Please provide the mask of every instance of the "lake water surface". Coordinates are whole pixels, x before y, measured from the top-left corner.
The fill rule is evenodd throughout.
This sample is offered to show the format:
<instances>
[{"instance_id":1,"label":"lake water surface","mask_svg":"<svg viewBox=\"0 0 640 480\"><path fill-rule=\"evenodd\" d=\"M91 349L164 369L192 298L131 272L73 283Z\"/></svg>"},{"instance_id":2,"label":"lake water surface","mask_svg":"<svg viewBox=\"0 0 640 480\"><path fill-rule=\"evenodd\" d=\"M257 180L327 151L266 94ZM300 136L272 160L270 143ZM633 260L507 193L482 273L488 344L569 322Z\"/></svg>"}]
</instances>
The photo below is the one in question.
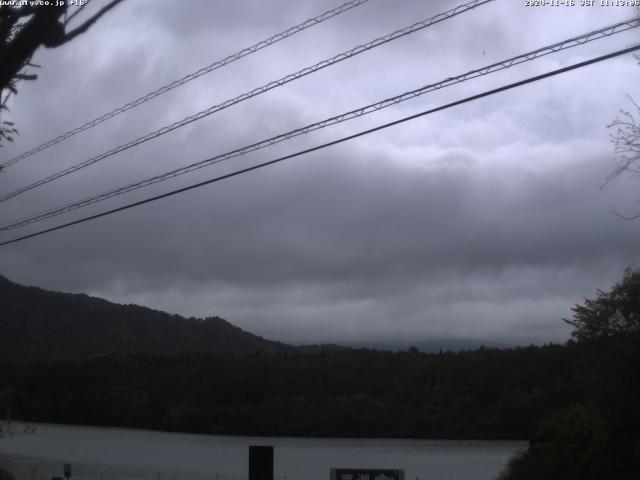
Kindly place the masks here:
<instances>
[{"instance_id":1,"label":"lake water surface","mask_svg":"<svg viewBox=\"0 0 640 480\"><path fill-rule=\"evenodd\" d=\"M72 480L109 480L113 479L140 480L239 480L248 478L248 445L274 445L274 474L277 480L329 480L329 468L378 468L405 469L405 480L494 480L512 455L526 448L525 442L400 440L384 439L336 439L258 438L168 433L142 430L36 424L36 432L30 435L17 435L0 438L0 463L24 480L50 480L52 476L63 477L63 463L72 463Z\"/></svg>"}]
</instances>

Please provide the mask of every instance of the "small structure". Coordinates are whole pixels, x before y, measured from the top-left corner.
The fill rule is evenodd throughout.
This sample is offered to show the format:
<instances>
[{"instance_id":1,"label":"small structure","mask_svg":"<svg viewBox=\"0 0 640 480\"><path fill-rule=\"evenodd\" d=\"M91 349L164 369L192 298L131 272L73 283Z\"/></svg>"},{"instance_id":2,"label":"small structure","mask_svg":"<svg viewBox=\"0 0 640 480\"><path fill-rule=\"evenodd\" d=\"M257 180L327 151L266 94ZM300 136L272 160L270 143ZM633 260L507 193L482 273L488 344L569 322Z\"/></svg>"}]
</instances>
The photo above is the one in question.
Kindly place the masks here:
<instances>
[{"instance_id":1,"label":"small structure","mask_svg":"<svg viewBox=\"0 0 640 480\"><path fill-rule=\"evenodd\" d=\"M249 446L249 480L273 480L274 452L274 446Z\"/></svg>"}]
</instances>

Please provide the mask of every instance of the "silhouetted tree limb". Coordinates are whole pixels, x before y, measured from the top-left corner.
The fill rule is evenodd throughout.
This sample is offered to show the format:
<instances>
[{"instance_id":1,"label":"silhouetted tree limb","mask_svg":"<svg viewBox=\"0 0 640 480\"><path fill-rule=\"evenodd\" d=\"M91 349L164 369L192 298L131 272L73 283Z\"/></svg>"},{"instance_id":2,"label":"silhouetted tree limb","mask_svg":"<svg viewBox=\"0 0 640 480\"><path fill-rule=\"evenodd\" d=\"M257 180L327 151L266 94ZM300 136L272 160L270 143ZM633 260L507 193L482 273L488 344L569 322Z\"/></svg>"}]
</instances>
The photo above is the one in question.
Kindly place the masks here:
<instances>
[{"instance_id":1,"label":"silhouetted tree limb","mask_svg":"<svg viewBox=\"0 0 640 480\"><path fill-rule=\"evenodd\" d=\"M65 22L65 26L72 21L74 17L78 15L87 5L87 3L85 3L77 8L71 15L66 18Z\"/></svg>"},{"instance_id":2,"label":"silhouetted tree limb","mask_svg":"<svg viewBox=\"0 0 640 480\"><path fill-rule=\"evenodd\" d=\"M73 14L67 17L68 4L58 5L12 6L4 5L0 6L0 112L7 112L7 101L11 94L17 94L16 83L20 80L34 80L38 78L36 74L24 71L25 68L35 66L30 63L31 58L39 47L56 48L72 40L86 31L105 14L124 0L112 0L74 29L67 31L67 27L72 19L78 15L83 9L84 5L75 10ZM11 122L0 121L0 140L13 141L13 136L17 131Z\"/></svg>"},{"instance_id":3,"label":"silhouetted tree limb","mask_svg":"<svg viewBox=\"0 0 640 480\"><path fill-rule=\"evenodd\" d=\"M58 46L71 40L77 36L87 31L97 20L114 7L118 4L124 0L113 0L101 9L94 15L85 21L78 27L64 34L62 41L59 45L46 45L50 47L53 46ZM71 15L65 24L66 26L69 22L79 11ZM86 4L85 5L79 8L83 8Z\"/></svg>"},{"instance_id":4,"label":"silhouetted tree limb","mask_svg":"<svg viewBox=\"0 0 640 480\"><path fill-rule=\"evenodd\" d=\"M608 179L613 179L626 172L634 174L640 174L640 116L637 121L634 114L625 110L620 110L620 116L613 121L608 127L617 129L611 135L611 140L615 147L615 152L620 155L621 160L617 168L609 175ZM628 96L638 115L640 115L640 106L629 96Z\"/></svg>"},{"instance_id":5,"label":"silhouetted tree limb","mask_svg":"<svg viewBox=\"0 0 640 480\"><path fill-rule=\"evenodd\" d=\"M640 105L629 95L627 95L635 111L621 110L619 116L606 127L616 129L610 136L611 141L614 145L614 151L618 156L618 165L606 180L608 182L624 174L630 174L636 176L640 175ZM636 214L628 216L622 215L614 209L615 214L627 220L632 220L640 218L640 212ZM636 57L640 64L640 55Z\"/></svg>"},{"instance_id":6,"label":"silhouetted tree limb","mask_svg":"<svg viewBox=\"0 0 640 480\"><path fill-rule=\"evenodd\" d=\"M65 23L59 20L67 11L67 5L53 6L17 7L3 6L0 12L2 18L0 32L3 36L0 48L0 64L2 68L0 72L0 90L7 88L29 61L37 49L41 46L53 48L63 45L86 31L100 18L124 0L113 0L77 27L70 31L66 31L66 26L76 14L75 12ZM31 17L19 25L12 38L8 38L12 30L26 15Z\"/></svg>"}]
</instances>

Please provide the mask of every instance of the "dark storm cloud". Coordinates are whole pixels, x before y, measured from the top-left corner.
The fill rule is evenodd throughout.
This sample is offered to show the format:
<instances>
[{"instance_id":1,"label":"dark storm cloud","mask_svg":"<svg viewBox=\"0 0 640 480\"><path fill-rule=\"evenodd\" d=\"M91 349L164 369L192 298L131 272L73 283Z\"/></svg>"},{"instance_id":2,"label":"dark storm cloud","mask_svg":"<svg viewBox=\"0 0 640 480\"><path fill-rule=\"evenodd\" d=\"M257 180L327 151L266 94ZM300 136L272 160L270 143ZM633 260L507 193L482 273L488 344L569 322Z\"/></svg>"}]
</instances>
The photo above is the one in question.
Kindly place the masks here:
<instances>
[{"instance_id":1,"label":"dark storm cloud","mask_svg":"<svg viewBox=\"0 0 640 480\"><path fill-rule=\"evenodd\" d=\"M438 336L501 340L507 343L566 339L568 331L561 318L569 315L571 305L600 288L608 288L637 257L638 223L620 221L609 209L634 208L636 184L622 181L600 189L614 163L604 126L624 103L638 68L630 57L582 72L447 111L378 134L131 211L0 250L3 274L17 281L67 291L84 291L120 302L135 302L187 315L221 315L251 331L289 342L417 340ZM515 2L497 2L487 7L262 96L101 163L0 206L3 220L8 220L222 152L366 103L624 18L624 12L573 10L528 10ZM1 153L14 155L111 108L335 5L331 2L192 2L187 10L182 2L132 2L121 7L80 40L60 49L40 52L37 61L43 65L40 81L23 85L11 108L25 139ZM2 174L3 191L12 189L354 45L456 5L452 2L372 2L366 5L184 87L22 163ZM161 185L126 198L141 198L315 144L603 51L615 45L613 41L539 60L537 64L443 91L342 127L338 127Z\"/></svg>"}]
</instances>

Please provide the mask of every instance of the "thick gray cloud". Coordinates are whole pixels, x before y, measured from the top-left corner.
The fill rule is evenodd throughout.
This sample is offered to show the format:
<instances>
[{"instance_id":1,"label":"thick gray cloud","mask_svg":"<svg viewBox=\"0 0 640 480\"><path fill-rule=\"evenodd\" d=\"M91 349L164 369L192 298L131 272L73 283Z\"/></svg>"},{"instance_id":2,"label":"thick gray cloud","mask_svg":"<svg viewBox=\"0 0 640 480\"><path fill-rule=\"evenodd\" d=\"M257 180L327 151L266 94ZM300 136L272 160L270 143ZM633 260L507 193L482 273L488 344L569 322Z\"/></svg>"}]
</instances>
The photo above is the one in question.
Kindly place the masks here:
<instances>
[{"instance_id":1,"label":"thick gray cloud","mask_svg":"<svg viewBox=\"0 0 640 480\"><path fill-rule=\"evenodd\" d=\"M600 188L615 162L605 125L628 103L624 93L637 91L638 66L632 57L624 57L434 115L173 198L0 249L0 272L16 281L64 291L83 291L123 303L139 303L186 315L220 315L257 334L292 342L417 343L433 338L467 338L508 344L566 340L569 331L563 321L573 304L616 281L626 267L638 261L639 222L623 222L610 208L626 213L637 208L638 180L625 178ZM214 155L278 133L632 16L633 9L592 7L528 8L521 2L499 1L258 97L0 205L1 219L6 221ZM19 141L2 149L7 159L109 109L333 6L333 2L193 2L126 2L77 41L58 49L39 52L40 80L23 84L10 109L22 132ZM189 84L6 170L0 178L6 192L350 47L455 6L455 2L372 2ZM637 42L638 32L630 32L437 92L374 115L288 142L34 227L75 218L282 155L522 78Z\"/></svg>"}]
</instances>

